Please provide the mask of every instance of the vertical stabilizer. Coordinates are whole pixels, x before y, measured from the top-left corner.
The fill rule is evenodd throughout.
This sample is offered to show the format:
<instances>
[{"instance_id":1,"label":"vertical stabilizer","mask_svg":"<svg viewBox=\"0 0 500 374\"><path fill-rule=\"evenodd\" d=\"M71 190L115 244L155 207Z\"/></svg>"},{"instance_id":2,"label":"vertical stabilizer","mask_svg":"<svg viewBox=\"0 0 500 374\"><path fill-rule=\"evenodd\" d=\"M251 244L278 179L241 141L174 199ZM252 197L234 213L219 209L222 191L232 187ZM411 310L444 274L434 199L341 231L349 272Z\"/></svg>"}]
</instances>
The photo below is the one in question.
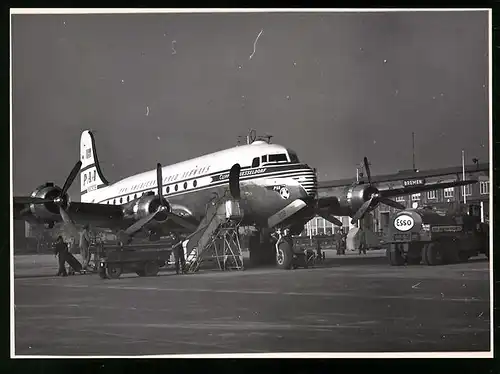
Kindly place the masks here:
<instances>
[{"instance_id":1,"label":"vertical stabilizer","mask_svg":"<svg viewBox=\"0 0 500 374\"><path fill-rule=\"evenodd\" d=\"M94 195L91 192L107 186L109 183L105 178L100 168L97 156L94 137L91 131L86 130L81 133L80 148L80 158L82 165L80 172L81 196L81 201L86 202L91 201L90 195Z\"/></svg>"}]
</instances>

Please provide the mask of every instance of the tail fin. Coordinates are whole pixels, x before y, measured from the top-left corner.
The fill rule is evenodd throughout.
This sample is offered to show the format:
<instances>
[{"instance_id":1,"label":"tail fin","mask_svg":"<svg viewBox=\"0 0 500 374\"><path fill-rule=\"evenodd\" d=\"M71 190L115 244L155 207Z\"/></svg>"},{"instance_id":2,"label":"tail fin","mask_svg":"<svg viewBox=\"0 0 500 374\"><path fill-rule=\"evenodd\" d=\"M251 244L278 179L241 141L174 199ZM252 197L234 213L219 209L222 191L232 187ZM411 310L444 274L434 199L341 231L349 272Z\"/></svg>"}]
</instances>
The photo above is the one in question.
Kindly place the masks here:
<instances>
[{"instance_id":1,"label":"tail fin","mask_svg":"<svg viewBox=\"0 0 500 374\"><path fill-rule=\"evenodd\" d=\"M90 130L86 130L81 133L80 148L80 158L82 162L82 166L80 172L81 194L81 202L90 201L90 196L85 196L87 193L107 186L109 183L105 178L100 168L96 151L94 136Z\"/></svg>"}]
</instances>

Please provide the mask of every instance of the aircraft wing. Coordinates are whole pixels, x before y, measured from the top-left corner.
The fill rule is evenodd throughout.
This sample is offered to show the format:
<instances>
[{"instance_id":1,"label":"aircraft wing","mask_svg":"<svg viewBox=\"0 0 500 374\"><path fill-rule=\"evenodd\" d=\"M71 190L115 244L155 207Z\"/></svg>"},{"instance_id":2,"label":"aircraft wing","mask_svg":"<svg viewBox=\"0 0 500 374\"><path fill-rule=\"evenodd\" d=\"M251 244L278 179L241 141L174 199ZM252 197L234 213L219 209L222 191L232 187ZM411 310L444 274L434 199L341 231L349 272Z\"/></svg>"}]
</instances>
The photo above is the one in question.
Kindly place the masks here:
<instances>
[{"instance_id":1,"label":"aircraft wing","mask_svg":"<svg viewBox=\"0 0 500 374\"><path fill-rule=\"evenodd\" d=\"M71 202L65 210L72 222L76 225L82 225L89 224L94 227L104 228L117 230L122 229L126 229L140 220L138 220L126 215L126 206L78 202ZM27 197L14 197L14 218L41 223L56 222L60 222L64 219L58 211L58 207L51 202L43 205L39 204L32 206L26 202ZM158 224L161 229L167 231L195 231L198 225L197 221L194 217L182 216L173 212L168 212L166 220Z\"/></svg>"}]
</instances>

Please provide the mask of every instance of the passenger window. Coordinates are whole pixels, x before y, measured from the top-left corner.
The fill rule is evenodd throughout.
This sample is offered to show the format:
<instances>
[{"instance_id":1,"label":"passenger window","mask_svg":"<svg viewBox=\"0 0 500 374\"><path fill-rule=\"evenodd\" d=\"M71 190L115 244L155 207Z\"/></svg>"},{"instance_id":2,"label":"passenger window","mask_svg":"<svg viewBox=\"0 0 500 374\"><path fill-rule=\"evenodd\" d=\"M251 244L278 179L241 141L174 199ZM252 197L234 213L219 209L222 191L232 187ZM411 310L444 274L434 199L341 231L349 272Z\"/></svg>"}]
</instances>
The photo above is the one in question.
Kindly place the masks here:
<instances>
[{"instance_id":1,"label":"passenger window","mask_svg":"<svg viewBox=\"0 0 500 374\"><path fill-rule=\"evenodd\" d=\"M170 188L171 187L167 186L166 191L168 194L170 192Z\"/></svg>"},{"instance_id":2,"label":"passenger window","mask_svg":"<svg viewBox=\"0 0 500 374\"><path fill-rule=\"evenodd\" d=\"M193 183L193 187L196 187L197 185L197 180L194 180Z\"/></svg>"},{"instance_id":3,"label":"passenger window","mask_svg":"<svg viewBox=\"0 0 500 374\"><path fill-rule=\"evenodd\" d=\"M257 157L253 159L252 164L252 168L260 167L259 166L259 158Z\"/></svg>"},{"instance_id":4,"label":"passenger window","mask_svg":"<svg viewBox=\"0 0 500 374\"><path fill-rule=\"evenodd\" d=\"M178 186L176 183L174 190L175 188L175 191L178 191Z\"/></svg>"},{"instance_id":5,"label":"passenger window","mask_svg":"<svg viewBox=\"0 0 500 374\"><path fill-rule=\"evenodd\" d=\"M187 190L187 182L184 182L184 186L183 184L185 190L186 188Z\"/></svg>"},{"instance_id":6,"label":"passenger window","mask_svg":"<svg viewBox=\"0 0 500 374\"><path fill-rule=\"evenodd\" d=\"M120 198L120 204L122 204L122 198Z\"/></svg>"},{"instance_id":7,"label":"passenger window","mask_svg":"<svg viewBox=\"0 0 500 374\"><path fill-rule=\"evenodd\" d=\"M108 206L110 203L109 199L107 202Z\"/></svg>"},{"instance_id":8,"label":"passenger window","mask_svg":"<svg viewBox=\"0 0 500 374\"><path fill-rule=\"evenodd\" d=\"M116 201L117 200L113 199L113 205L116 205Z\"/></svg>"},{"instance_id":9,"label":"passenger window","mask_svg":"<svg viewBox=\"0 0 500 374\"><path fill-rule=\"evenodd\" d=\"M134 199L138 198L137 197L137 194L134 194Z\"/></svg>"}]
</instances>

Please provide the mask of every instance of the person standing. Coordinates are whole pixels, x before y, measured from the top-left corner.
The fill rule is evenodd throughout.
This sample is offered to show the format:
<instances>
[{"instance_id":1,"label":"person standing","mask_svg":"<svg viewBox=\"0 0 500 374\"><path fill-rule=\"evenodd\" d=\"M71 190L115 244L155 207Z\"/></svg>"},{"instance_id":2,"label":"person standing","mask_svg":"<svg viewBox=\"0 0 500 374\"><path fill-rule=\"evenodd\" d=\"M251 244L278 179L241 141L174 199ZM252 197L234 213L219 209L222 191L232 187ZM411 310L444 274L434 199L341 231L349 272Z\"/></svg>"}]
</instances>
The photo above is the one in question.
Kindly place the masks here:
<instances>
[{"instance_id":1,"label":"person standing","mask_svg":"<svg viewBox=\"0 0 500 374\"><path fill-rule=\"evenodd\" d=\"M184 250L181 239L179 237L176 233L172 233L171 236L173 241L172 243L175 260L175 266L176 274L185 273L185 261Z\"/></svg>"},{"instance_id":2,"label":"person standing","mask_svg":"<svg viewBox=\"0 0 500 374\"><path fill-rule=\"evenodd\" d=\"M82 258L82 267L85 271L87 269L89 264L90 258L90 253L89 249L90 245L90 237L89 226L90 225L86 224L83 229L83 230L80 234L80 239L79 244L80 250L80 254Z\"/></svg>"},{"instance_id":3,"label":"person standing","mask_svg":"<svg viewBox=\"0 0 500 374\"><path fill-rule=\"evenodd\" d=\"M57 274L57 276L67 276L68 274L65 267L66 257L68 250L67 244L63 240L62 236L58 236L57 240L56 241L54 250L56 258L57 256L58 258L59 268Z\"/></svg>"}]
</instances>

